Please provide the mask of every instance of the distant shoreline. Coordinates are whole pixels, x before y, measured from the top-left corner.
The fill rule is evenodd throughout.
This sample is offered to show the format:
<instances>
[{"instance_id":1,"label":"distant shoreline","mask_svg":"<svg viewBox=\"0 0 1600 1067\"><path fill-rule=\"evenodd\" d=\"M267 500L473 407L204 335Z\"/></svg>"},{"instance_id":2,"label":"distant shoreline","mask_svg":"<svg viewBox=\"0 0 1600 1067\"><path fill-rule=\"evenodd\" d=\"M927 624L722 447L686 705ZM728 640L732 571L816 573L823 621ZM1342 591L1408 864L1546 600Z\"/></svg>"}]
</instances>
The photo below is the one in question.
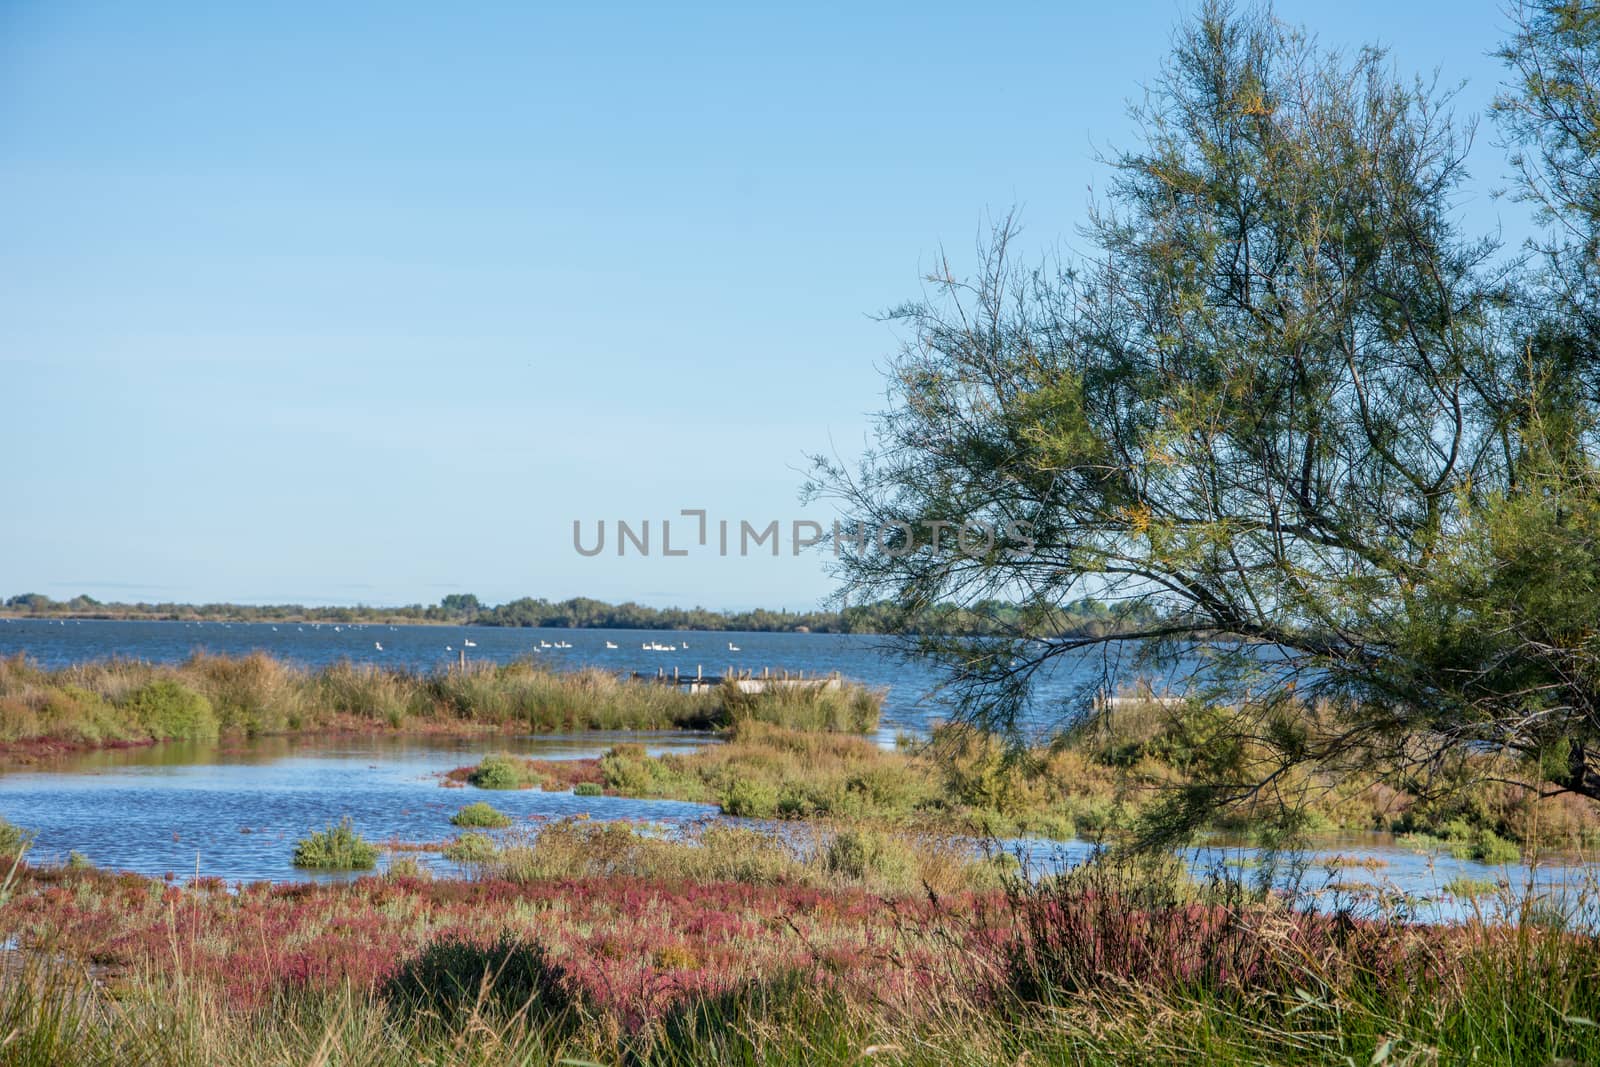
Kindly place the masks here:
<instances>
[{"instance_id":1,"label":"distant shoreline","mask_svg":"<svg viewBox=\"0 0 1600 1067\"><path fill-rule=\"evenodd\" d=\"M352 617L334 614L295 614L248 617L242 615L120 612L61 612L35 613L0 610L0 619L19 621L49 621L170 622L257 625L277 624L354 625L406 625L459 628L504 629L532 628L586 630L646 630L713 633L720 632L776 632L797 633L824 632L881 633L881 631L815 631L808 626L754 628L730 625L725 626L653 625L641 623L552 623L548 624L504 623L484 620L434 619L400 615L363 614Z\"/></svg>"},{"instance_id":2,"label":"distant shoreline","mask_svg":"<svg viewBox=\"0 0 1600 1067\"><path fill-rule=\"evenodd\" d=\"M0 601L0 619L52 621L141 621L347 625L360 624L451 626L588 630L641 630L699 632L810 633L885 635L916 633L980 636L1012 634L1022 618L1017 606L992 601L969 608L940 607L919 616L911 626L893 604L872 603L831 610L795 612L784 610L713 611L703 608L654 608L634 603L612 604L588 598L573 598L557 602L525 597L492 607L469 595L450 596L436 605L312 607L296 604L267 605L160 603L103 603L85 595L61 602L38 594L24 594ZM1103 635L1148 621L1147 615L1088 599L1065 605L1042 633L1050 637Z\"/></svg>"}]
</instances>

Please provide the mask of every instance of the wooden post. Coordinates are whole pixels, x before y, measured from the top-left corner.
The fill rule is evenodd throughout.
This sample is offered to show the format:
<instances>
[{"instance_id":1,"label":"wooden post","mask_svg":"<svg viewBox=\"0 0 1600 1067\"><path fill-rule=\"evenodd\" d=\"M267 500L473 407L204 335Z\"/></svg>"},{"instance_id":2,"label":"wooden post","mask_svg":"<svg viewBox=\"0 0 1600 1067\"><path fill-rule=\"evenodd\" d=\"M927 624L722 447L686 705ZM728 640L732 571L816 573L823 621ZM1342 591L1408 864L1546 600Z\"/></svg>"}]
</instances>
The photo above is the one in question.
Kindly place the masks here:
<instances>
[{"instance_id":1,"label":"wooden post","mask_svg":"<svg viewBox=\"0 0 1600 1067\"><path fill-rule=\"evenodd\" d=\"M464 647L458 650L458 665L461 672L465 674L466 666L466 655Z\"/></svg>"}]
</instances>

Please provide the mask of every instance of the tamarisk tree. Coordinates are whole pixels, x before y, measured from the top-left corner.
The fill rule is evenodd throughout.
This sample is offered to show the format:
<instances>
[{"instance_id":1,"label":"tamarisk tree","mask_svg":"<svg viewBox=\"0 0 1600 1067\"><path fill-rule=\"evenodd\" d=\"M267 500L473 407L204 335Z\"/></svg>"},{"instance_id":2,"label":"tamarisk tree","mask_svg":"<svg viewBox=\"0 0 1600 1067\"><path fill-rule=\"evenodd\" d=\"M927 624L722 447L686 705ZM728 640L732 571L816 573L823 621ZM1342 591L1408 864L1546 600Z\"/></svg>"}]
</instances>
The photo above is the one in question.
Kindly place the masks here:
<instances>
[{"instance_id":1,"label":"tamarisk tree","mask_svg":"<svg viewBox=\"0 0 1600 1067\"><path fill-rule=\"evenodd\" d=\"M1083 230L1088 254L1038 265L1021 263L1012 219L997 224L967 277L940 263L917 300L890 312L903 333L874 447L858 468L819 456L812 487L867 527L897 534L840 555L845 595L895 598L909 623L935 604L1021 603L1013 636L992 642L918 637L915 650L943 661L956 714L984 727L1016 731L1034 715L1086 716L1081 698L1053 710L1035 700L1040 672L1096 649L1134 649L1149 665L1205 663L1183 677L1194 702L1220 710L1196 784L1173 797L1163 826L1183 830L1223 806L1283 798L1298 768L1375 771L1414 790L1452 781L1465 762L1500 756L1551 789L1600 797L1600 475L1596 462L1596 363L1588 287L1600 209L1595 168L1599 20L1590 5L1552 3L1527 11L1505 56L1521 77L1499 104L1528 195L1561 224L1550 241L1523 253L1466 231L1460 219L1473 126L1452 118L1452 92L1399 76L1380 50L1334 53L1265 12L1212 3L1178 32L1168 64L1135 107L1138 146L1109 157L1112 180ZM1121 602L1127 624L1087 636L1057 629L1058 606L1087 595ZM1028 542L932 551L926 531L968 523L1028 530Z\"/></svg>"}]
</instances>

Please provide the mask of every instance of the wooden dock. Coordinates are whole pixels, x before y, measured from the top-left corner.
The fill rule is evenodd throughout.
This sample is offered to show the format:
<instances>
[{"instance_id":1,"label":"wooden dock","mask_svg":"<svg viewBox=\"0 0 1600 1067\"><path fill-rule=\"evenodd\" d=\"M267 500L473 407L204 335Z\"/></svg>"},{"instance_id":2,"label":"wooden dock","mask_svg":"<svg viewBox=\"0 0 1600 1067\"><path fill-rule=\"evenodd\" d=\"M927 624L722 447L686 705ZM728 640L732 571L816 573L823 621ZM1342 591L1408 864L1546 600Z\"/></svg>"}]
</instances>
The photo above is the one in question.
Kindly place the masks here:
<instances>
[{"instance_id":1,"label":"wooden dock","mask_svg":"<svg viewBox=\"0 0 1600 1067\"><path fill-rule=\"evenodd\" d=\"M843 683L839 672L794 672L763 667L758 674L754 669L737 670L730 666L721 674L705 674L702 666L698 666L693 676L674 667L670 672L661 667L654 676L636 671L632 679L685 688L692 693L706 691L724 684L735 684L742 692L759 693L772 689L804 689L833 690L841 688Z\"/></svg>"},{"instance_id":2,"label":"wooden dock","mask_svg":"<svg viewBox=\"0 0 1600 1067\"><path fill-rule=\"evenodd\" d=\"M1096 714L1143 707L1180 708L1187 702L1186 698L1167 694L1147 691L1132 694L1120 693L1114 694L1110 690L1102 688L1096 690L1091 704Z\"/></svg>"}]
</instances>

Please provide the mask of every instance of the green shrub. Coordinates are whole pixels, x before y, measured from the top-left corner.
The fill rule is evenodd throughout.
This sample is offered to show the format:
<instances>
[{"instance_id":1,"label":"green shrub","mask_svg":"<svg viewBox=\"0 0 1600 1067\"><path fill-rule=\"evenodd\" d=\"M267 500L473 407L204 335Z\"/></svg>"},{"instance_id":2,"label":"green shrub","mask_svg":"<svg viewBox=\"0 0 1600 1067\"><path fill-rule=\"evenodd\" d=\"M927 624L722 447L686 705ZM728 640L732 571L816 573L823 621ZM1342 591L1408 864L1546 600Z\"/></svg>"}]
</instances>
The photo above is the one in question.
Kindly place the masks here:
<instances>
[{"instance_id":1,"label":"green shrub","mask_svg":"<svg viewBox=\"0 0 1600 1067\"><path fill-rule=\"evenodd\" d=\"M504 1019L521 1013L538 1022L549 1038L570 1034L577 1022L579 1004L560 966L551 962L541 945L522 942L505 933L494 943L485 947L451 935L428 944L420 954L403 964L381 989L384 997L401 1017L432 1016L451 1027L477 1017L481 1009Z\"/></svg>"},{"instance_id":2,"label":"green shrub","mask_svg":"<svg viewBox=\"0 0 1600 1067\"><path fill-rule=\"evenodd\" d=\"M346 817L338 826L329 825L325 830L314 832L296 843L293 859L294 866L301 868L339 870L370 869L375 866L379 850L354 832L350 819Z\"/></svg>"},{"instance_id":3,"label":"green shrub","mask_svg":"<svg viewBox=\"0 0 1600 1067\"><path fill-rule=\"evenodd\" d=\"M779 801L777 789L770 784L748 780L739 780L731 784L724 792L720 801L723 811L730 816L754 818L770 818L776 815Z\"/></svg>"},{"instance_id":4,"label":"green shrub","mask_svg":"<svg viewBox=\"0 0 1600 1067\"><path fill-rule=\"evenodd\" d=\"M573 790L575 795L589 797L603 795L603 788L599 783L589 782L577 783Z\"/></svg>"},{"instance_id":5,"label":"green shrub","mask_svg":"<svg viewBox=\"0 0 1600 1067\"><path fill-rule=\"evenodd\" d=\"M894 885L908 884L916 869L915 858L904 843L874 831L847 829L839 832L829 842L823 854L824 869L830 874L852 881L879 881Z\"/></svg>"},{"instance_id":6,"label":"green shrub","mask_svg":"<svg viewBox=\"0 0 1600 1067\"><path fill-rule=\"evenodd\" d=\"M0 817L0 856L10 860L18 856L33 843L36 833L21 828Z\"/></svg>"},{"instance_id":7,"label":"green shrub","mask_svg":"<svg viewBox=\"0 0 1600 1067\"><path fill-rule=\"evenodd\" d=\"M426 879L431 877L430 872L419 863L414 856L397 856L390 862L385 873L387 877L398 879Z\"/></svg>"},{"instance_id":8,"label":"green shrub","mask_svg":"<svg viewBox=\"0 0 1600 1067\"><path fill-rule=\"evenodd\" d=\"M538 777L529 773L524 765L508 755L491 755L483 758L469 777L471 784L484 789L508 790L525 788L539 784Z\"/></svg>"},{"instance_id":9,"label":"green shrub","mask_svg":"<svg viewBox=\"0 0 1600 1067\"><path fill-rule=\"evenodd\" d=\"M642 746L635 744L623 744L612 747L600 758L600 768L608 786L625 795L639 796L655 791L655 776L653 772L653 762Z\"/></svg>"},{"instance_id":10,"label":"green shrub","mask_svg":"<svg viewBox=\"0 0 1600 1067\"><path fill-rule=\"evenodd\" d=\"M738 685L726 683L717 689L724 724L729 725L752 721L772 724L800 730L848 733L865 733L877 728L885 693L852 683L832 688L825 684L774 685L759 692L745 692Z\"/></svg>"},{"instance_id":11,"label":"green shrub","mask_svg":"<svg viewBox=\"0 0 1600 1067\"><path fill-rule=\"evenodd\" d=\"M503 828L509 826L513 821L510 816L494 808L486 802L479 801L463 806L450 820L453 825L464 827Z\"/></svg>"},{"instance_id":12,"label":"green shrub","mask_svg":"<svg viewBox=\"0 0 1600 1067\"><path fill-rule=\"evenodd\" d=\"M153 738L179 740L214 740L218 735L218 721L210 703L204 696L170 679L158 679L140 688L128 698L124 708Z\"/></svg>"},{"instance_id":13,"label":"green shrub","mask_svg":"<svg viewBox=\"0 0 1600 1067\"><path fill-rule=\"evenodd\" d=\"M599 765L607 786L622 795L641 797L670 796L677 799L698 801L706 797L707 790L699 776L686 769L682 758L671 756L661 758L651 757L641 745L631 743L614 746L601 757Z\"/></svg>"},{"instance_id":14,"label":"green shrub","mask_svg":"<svg viewBox=\"0 0 1600 1067\"><path fill-rule=\"evenodd\" d=\"M1476 828L1465 819L1457 818L1448 821L1437 828L1437 833L1415 832L1402 835L1399 840L1401 844L1415 851L1426 852L1447 852L1456 859L1473 860L1490 865L1501 865L1518 862L1522 855L1517 844L1502 837L1491 830Z\"/></svg>"},{"instance_id":15,"label":"green shrub","mask_svg":"<svg viewBox=\"0 0 1600 1067\"><path fill-rule=\"evenodd\" d=\"M488 862L496 857L499 851L493 839L485 834L477 832L468 832L460 835L443 850L443 857L458 864L468 864Z\"/></svg>"},{"instance_id":16,"label":"green shrub","mask_svg":"<svg viewBox=\"0 0 1600 1067\"><path fill-rule=\"evenodd\" d=\"M1463 858L1469 858L1486 864L1495 866L1517 863L1521 858L1521 851L1517 844L1499 836L1492 831L1485 830L1474 836L1463 850L1459 847L1451 851L1458 855L1465 851Z\"/></svg>"},{"instance_id":17,"label":"green shrub","mask_svg":"<svg viewBox=\"0 0 1600 1067\"><path fill-rule=\"evenodd\" d=\"M777 814L784 818L805 818L826 812L826 805L819 805L817 798L811 791L796 787L784 788L780 794L777 807Z\"/></svg>"},{"instance_id":18,"label":"green shrub","mask_svg":"<svg viewBox=\"0 0 1600 1067\"><path fill-rule=\"evenodd\" d=\"M1441 887L1444 892L1454 897L1462 899L1473 899L1494 894L1499 890L1499 883L1492 879L1481 879L1464 876L1458 876L1445 882Z\"/></svg>"}]
</instances>

